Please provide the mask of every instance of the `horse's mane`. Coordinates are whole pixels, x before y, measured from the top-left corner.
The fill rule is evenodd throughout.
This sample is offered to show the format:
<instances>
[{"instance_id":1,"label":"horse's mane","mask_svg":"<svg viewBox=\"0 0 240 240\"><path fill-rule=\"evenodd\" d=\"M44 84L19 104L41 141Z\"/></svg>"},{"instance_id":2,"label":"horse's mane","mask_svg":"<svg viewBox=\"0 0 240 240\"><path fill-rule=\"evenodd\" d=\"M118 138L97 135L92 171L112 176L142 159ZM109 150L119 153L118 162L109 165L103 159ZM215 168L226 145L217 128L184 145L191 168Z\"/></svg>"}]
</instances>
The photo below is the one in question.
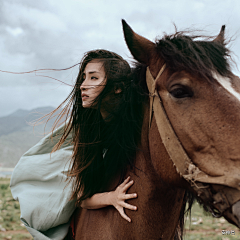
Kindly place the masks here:
<instances>
[{"instance_id":1,"label":"horse's mane","mask_svg":"<svg viewBox=\"0 0 240 240\"><path fill-rule=\"evenodd\" d=\"M160 56L165 62L168 68L173 72L182 71L182 70L186 71L191 74L198 75L200 78L210 80L212 79L212 72L215 72L223 76L229 76L230 72L230 68L229 59L231 59L230 50L225 46L229 43L225 41L222 43L216 41L212 41L213 37L209 37L197 35L191 35L191 31L184 31L180 32L176 31L176 33L171 35L166 35L161 39L156 40L156 44L158 52Z\"/></svg>"}]
</instances>

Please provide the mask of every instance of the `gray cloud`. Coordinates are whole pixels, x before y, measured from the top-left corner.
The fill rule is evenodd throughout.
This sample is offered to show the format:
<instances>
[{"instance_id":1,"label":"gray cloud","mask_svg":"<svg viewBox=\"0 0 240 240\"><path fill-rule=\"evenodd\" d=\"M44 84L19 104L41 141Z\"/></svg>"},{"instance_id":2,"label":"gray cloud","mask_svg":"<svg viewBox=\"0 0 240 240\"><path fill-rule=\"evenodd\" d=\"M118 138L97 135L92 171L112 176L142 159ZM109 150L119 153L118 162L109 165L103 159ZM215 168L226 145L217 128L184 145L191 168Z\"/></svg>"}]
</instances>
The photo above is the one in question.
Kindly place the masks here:
<instances>
[{"instance_id":1,"label":"gray cloud","mask_svg":"<svg viewBox=\"0 0 240 240\"><path fill-rule=\"evenodd\" d=\"M46 0L37 1L27 0L1 0L0 5L0 70L20 72L44 68L64 68L78 63L85 52L92 49L103 48L114 51L118 53L129 60L130 54L124 42L121 24L122 17L139 33L153 41L157 35L161 37L164 32L174 33L173 21L177 26L181 30L191 27L208 30L207 34L213 35L218 33L222 24L226 24L227 36L236 36L236 40L231 44L231 48L236 55L240 56L240 39L239 35L240 7L238 0L224 1L208 0L175 0L163 1L155 0L150 2L143 0L138 1L124 0L120 1L102 0L87 1L83 0L54 0L50 1ZM48 78L44 78L30 74L23 74L19 75L0 73L0 116L8 114L19 108L29 109L46 105L56 106L67 97L70 88ZM77 72L77 67L75 70L58 72L43 72L36 75L45 74L64 81L73 85ZM235 58L238 65L240 60Z\"/></svg>"}]
</instances>

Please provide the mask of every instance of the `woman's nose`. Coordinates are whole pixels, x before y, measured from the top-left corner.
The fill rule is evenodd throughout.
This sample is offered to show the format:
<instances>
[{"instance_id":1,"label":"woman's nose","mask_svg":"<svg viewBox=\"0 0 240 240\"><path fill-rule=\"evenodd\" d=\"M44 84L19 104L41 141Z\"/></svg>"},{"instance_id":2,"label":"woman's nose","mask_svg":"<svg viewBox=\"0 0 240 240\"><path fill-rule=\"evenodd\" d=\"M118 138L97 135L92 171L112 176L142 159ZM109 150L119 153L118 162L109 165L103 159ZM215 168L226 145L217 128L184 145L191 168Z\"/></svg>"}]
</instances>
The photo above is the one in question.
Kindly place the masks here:
<instances>
[{"instance_id":1,"label":"woman's nose","mask_svg":"<svg viewBox=\"0 0 240 240\"><path fill-rule=\"evenodd\" d=\"M80 87L81 90L85 90L86 89L83 85L82 83Z\"/></svg>"},{"instance_id":2,"label":"woman's nose","mask_svg":"<svg viewBox=\"0 0 240 240\"><path fill-rule=\"evenodd\" d=\"M86 89L86 85L85 80L84 80L81 85L80 88L81 90L85 90Z\"/></svg>"}]
</instances>

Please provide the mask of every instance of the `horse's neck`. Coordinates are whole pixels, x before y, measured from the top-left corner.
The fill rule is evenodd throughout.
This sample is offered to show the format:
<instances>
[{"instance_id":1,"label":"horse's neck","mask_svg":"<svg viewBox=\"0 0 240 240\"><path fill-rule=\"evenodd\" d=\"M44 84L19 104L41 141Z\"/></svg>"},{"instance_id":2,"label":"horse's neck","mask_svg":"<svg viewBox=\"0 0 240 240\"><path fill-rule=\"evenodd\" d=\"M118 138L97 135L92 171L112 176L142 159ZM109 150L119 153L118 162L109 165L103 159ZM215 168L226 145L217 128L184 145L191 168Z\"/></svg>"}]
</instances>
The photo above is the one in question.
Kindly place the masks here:
<instances>
[{"instance_id":1,"label":"horse's neck","mask_svg":"<svg viewBox=\"0 0 240 240\"><path fill-rule=\"evenodd\" d=\"M135 202L138 207L138 217L145 217L141 221L153 222L152 227L157 227L164 237L168 236L171 231L174 236L181 210L183 197L185 191L174 185L176 183L180 180L180 176L176 172L163 144L158 131L154 116L149 130L149 108L146 108L145 111L142 130L141 143L141 151L138 151L135 164L136 168L135 171L136 175L134 177L135 183L132 192L137 192L139 197ZM132 219L136 217L136 213L132 213Z\"/></svg>"},{"instance_id":2,"label":"horse's neck","mask_svg":"<svg viewBox=\"0 0 240 240\"><path fill-rule=\"evenodd\" d=\"M171 160L163 143L159 132L155 118L154 112L151 119L151 124L149 124L150 117L149 116L150 109L148 104L144 110L144 116L142 128L141 140L141 144L140 148L144 156L144 161L139 161L139 159L136 159L136 163L141 165L142 169L149 170L154 172L153 176L159 180L161 186L161 182L164 182L164 185L170 188L178 187L187 189L188 185L187 182L181 178L179 173L177 173L176 169L172 160Z\"/></svg>"},{"instance_id":3,"label":"horse's neck","mask_svg":"<svg viewBox=\"0 0 240 240\"><path fill-rule=\"evenodd\" d=\"M109 207L93 211L89 210L83 209L78 221L76 235L76 239L109 239L113 240L122 239L157 239L172 240L175 234L181 209L184 190L171 187L171 185L167 182L168 178L163 176L165 171L168 175L168 169L165 169L166 162L169 160L165 150L161 143L158 133L155 128L155 119L153 119L152 126L149 133L148 125L149 115L148 115L150 109L146 108L144 116L140 150L137 152L134 170L129 169L127 173L134 180L134 184L129 188L128 193L137 193L139 198L127 200L127 202L138 207L138 211L133 211L125 209L126 214L132 219L132 223L127 223L113 207ZM155 164L157 158L159 165Z\"/></svg>"}]
</instances>

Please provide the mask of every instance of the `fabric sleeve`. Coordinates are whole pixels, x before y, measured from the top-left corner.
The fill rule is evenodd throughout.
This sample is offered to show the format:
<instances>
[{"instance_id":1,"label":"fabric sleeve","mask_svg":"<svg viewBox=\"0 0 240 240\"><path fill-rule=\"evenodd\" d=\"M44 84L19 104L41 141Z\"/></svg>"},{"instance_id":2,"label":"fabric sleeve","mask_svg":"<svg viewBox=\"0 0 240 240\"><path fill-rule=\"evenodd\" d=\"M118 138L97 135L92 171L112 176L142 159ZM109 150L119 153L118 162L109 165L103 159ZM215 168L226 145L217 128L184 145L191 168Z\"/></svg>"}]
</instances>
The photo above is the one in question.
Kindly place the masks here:
<instances>
[{"instance_id":1,"label":"fabric sleeve","mask_svg":"<svg viewBox=\"0 0 240 240\"><path fill-rule=\"evenodd\" d=\"M42 139L34 146L25 153L20 159L13 172L10 185L13 198L19 201L21 213L21 219L25 226L35 239L48 239L57 240L63 239L67 233L70 222L70 218L75 209L75 201L70 201L73 184L66 182L66 173L69 169L70 165L70 160L72 153L72 147L71 143L72 139L72 135L70 134L60 149L55 152L51 153L52 149L58 141L63 132L64 125Z\"/></svg>"}]
</instances>

